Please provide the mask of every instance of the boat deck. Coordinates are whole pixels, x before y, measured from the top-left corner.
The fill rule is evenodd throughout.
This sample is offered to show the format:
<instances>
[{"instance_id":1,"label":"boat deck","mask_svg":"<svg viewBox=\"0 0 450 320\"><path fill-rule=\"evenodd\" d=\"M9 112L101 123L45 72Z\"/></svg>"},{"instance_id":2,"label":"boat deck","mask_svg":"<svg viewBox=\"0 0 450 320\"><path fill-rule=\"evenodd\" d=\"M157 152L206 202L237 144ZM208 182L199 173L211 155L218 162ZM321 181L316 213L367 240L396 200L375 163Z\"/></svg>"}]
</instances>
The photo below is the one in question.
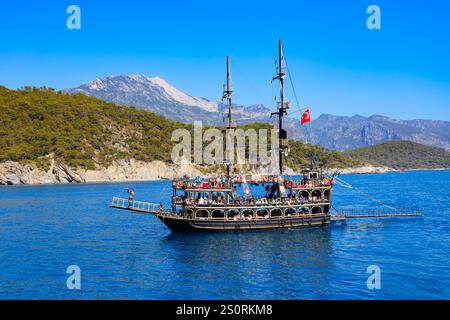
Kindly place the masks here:
<instances>
[{"instance_id":1,"label":"boat deck","mask_svg":"<svg viewBox=\"0 0 450 320\"><path fill-rule=\"evenodd\" d=\"M133 200L130 205L129 200L129 199L117 197L113 197L111 202L110 207L134 211L139 213L156 214L161 212L160 209L160 204L148 202Z\"/></svg>"},{"instance_id":2,"label":"boat deck","mask_svg":"<svg viewBox=\"0 0 450 320\"><path fill-rule=\"evenodd\" d=\"M395 210L394 212L381 209L381 208L372 209L362 208L355 208L338 211L336 214L331 214L331 222L339 222L346 223L346 219L365 218L378 218L401 217L414 217L423 216L423 213L418 210ZM113 197L111 202L110 207L128 210L144 214L151 214L175 218L175 219L179 219L181 217L173 216L171 212L162 210L160 204L142 201L133 200L130 205L128 198ZM309 217L316 215L305 215ZM206 219L195 219L200 221ZM209 219L213 221L217 219Z\"/></svg>"}]
</instances>

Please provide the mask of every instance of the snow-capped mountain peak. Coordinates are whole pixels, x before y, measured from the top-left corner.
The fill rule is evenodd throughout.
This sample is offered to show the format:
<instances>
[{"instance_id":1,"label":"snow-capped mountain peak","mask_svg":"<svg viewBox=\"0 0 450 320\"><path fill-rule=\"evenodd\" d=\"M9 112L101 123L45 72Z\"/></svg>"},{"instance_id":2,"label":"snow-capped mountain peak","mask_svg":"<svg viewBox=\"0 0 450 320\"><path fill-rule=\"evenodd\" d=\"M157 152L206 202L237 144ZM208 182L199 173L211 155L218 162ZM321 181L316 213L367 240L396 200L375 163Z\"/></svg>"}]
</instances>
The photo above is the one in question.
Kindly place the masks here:
<instances>
[{"instance_id":1,"label":"snow-capped mountain peak","mask_svg":"<svg viewBox=\"0 0 450 320\"><path fill-rule=\"evenodd\" d=\"M190 96L170 85L166 81L159 77L154 77L152 78L146 78L150 81L156 85L164 89L168 97L180 103L188 105L196 106L206 110L210 112L218 112L218 106L217 102L207 100L207 99L195 97Z\"/></svg>"},{"instance_id":2,"label":"snow-capped mountain peak","mask_svg":"<svg viewBox=\"0 0 450 320\"><path fill-rule=\"evenodd\" d=\"M96 79L88 83L88 88L92 90L100 90L105 88L106 87L102 80L100 79Z\"/></svg>"},{"instance_id":3,"label":"snow-capped mountain peak","mask_svg":"<svg viewBox=\"0 0 450 320\"><path fill-rule=\"evenodd\" d=\"M148 77L144 75L134 74L136 75L116 76L110 76L93 80L86 84L68 91L71 92L81 92L88 95L108 97L117 103L121 103L121 96L125 95L135 95L138 99L148 98L151 102L160 101L168 101L188 107L196 107L209 112L218 112L218 103L202 98L191 96L177 89L168 83L163 79L159 77ZM115 99L111 96L117 96Z\"/></svg>"}]
</instances>

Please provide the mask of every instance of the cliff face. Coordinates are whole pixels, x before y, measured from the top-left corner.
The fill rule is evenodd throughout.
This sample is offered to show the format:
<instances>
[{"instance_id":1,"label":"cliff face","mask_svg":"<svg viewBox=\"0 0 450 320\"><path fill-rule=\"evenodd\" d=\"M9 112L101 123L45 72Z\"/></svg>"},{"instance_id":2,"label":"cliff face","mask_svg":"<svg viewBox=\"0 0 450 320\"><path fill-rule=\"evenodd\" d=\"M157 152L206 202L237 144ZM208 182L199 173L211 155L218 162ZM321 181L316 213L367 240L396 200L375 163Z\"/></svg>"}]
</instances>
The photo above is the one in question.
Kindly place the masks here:
<instances>
[{"instance_id":1,"label":"cliff face","mask_svg":"<svg viewBox=\"0 0 450 320\"><path fill-rule=\"evenodd\" d=\"M168 165L160 161L145 162L132 159L128 161L117 161L107 168L95 170L73 169L63 163L53 160L48 171L41 170L32 164L23 164L11 161L0 163L0 185L31 184L75 183L123 181L128 180L143 180L172 179L185 176L193 177L202 175L201 172L191 165L186 165L178 166Z\"/></svg>"}]
</instances>

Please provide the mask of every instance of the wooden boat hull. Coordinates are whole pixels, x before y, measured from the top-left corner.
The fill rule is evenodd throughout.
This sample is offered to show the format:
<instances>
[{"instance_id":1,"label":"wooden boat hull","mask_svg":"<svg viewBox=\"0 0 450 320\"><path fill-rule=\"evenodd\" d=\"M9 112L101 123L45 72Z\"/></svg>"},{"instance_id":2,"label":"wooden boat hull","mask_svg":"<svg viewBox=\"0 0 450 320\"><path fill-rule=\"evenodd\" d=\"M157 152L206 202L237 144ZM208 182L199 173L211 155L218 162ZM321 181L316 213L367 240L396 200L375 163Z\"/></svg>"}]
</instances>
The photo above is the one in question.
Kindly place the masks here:
<instances>
[{"instance_id":1,"label":"wooden boat hull","mask_svg":"<svg viewBox=\"0 0 450 320\"><path fill-rule=\"evenodd\" d=\"M226 231L264 230L271 229L298 228L304 227L325 226L330 224L331 216L327 214L326 215L314 216L307 216L287 218L280 218L244 220L233 220L191 219L186 219L160 215L156 216L173 232L203 232Z\"/></svg>"}]
</instances>

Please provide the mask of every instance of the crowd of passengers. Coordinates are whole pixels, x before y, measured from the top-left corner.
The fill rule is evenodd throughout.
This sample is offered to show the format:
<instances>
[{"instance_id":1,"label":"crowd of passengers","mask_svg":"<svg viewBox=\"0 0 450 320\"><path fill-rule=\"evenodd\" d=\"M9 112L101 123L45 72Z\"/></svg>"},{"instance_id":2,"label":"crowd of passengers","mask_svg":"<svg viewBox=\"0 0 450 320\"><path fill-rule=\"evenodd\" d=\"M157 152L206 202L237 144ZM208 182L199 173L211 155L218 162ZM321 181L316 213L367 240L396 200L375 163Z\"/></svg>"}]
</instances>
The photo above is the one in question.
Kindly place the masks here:
<instances>
[{"instance_id":1,"label":"crowd of passengers","mask_svg":"<svg viewBox=\"0 0 450 320\"><path fill-rule=\"evenodd\" d=\"M175 187L179 189L193 188L194 189L223 189L226 185L227 180L225 176L218 176L214 178L205 179L201 177L198 177L194 180L182 180L175 182ZM282 183L286 189L299 188L309 188L319 186L329 186L334 182L330 179L326 178L315 180L308 180L306 177L301 179L283 179ZM257 185L260 184L269 184L273 183L278 184L279 180L280 180L278 176L268 176L254 175L247 179L240 175L238 176L231 176L232 184L240 184L244 183Z\"/></svg>"},{"instance_id":2,"label":"crowd of passengers","mask_svg":"<svg viewBox=\"0 0 450 320\"><path fill-rule=\"evenodd\" d=\"M316 196L308 197L304 197L300 193L296 193L293 191L286 197L265 197L257 198L253 196L245 196L243 197L235 195L233 199L231 199L229 205L241 205L254 206L277 205L300 205L306 203L318 203L324 200L320 197ZM199 206L220 205L224 205L224 199L222 195L218 194L212 194L211 198L205 197L199 194L196 198L184 196L177 196L176 203L180 204L184 204L188 206Z\"/></svg>"}]
</instances>

